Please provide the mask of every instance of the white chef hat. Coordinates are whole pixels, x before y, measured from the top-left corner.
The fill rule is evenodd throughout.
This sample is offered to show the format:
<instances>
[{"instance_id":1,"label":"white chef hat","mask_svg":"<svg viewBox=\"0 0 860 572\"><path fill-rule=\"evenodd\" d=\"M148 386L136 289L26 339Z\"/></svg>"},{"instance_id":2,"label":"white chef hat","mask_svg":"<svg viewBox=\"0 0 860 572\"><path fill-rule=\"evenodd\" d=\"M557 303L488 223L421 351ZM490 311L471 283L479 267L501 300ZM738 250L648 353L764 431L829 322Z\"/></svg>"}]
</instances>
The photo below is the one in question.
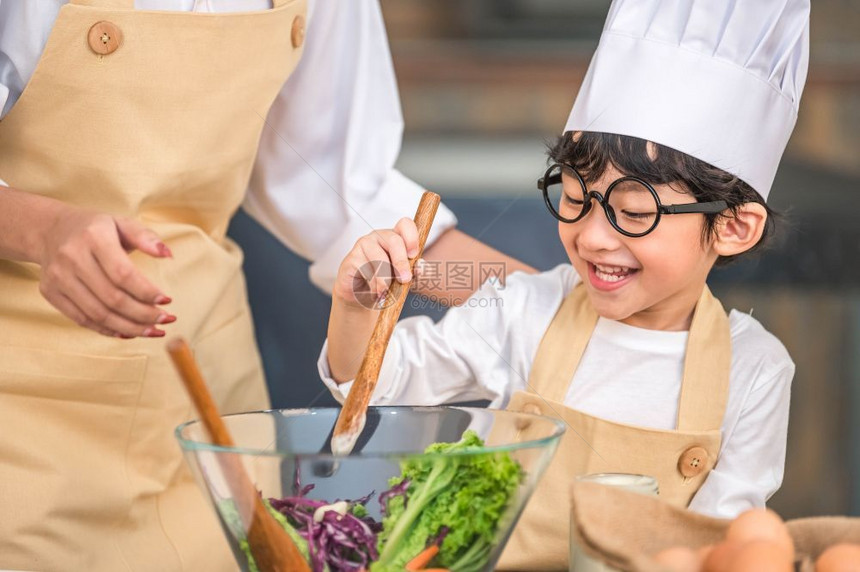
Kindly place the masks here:
<instances>
[{"instance_id":1,"label":"white chef hat","mask_svg":"<svg viewBox=\"0 0 860 572\"><path fill-rule=\"evenodd\" d=\"M809 47L809 0L613 0L603 33L564 130L593 131L633 136L653 141L691 155L739 177L766 198L772 184L779 162L796 121L799 102L807 74Z\"/></svg>"}]
</instances>

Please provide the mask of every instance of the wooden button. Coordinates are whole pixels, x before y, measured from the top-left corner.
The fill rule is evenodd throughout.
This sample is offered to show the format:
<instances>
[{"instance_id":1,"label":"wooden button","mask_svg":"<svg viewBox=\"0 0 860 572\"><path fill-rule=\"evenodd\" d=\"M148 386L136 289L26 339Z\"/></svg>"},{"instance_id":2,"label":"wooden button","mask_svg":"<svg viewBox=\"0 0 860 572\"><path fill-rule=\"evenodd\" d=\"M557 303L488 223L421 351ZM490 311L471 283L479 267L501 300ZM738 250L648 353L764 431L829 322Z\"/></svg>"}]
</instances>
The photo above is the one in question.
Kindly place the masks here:
<instances>
[{"instance_id":1,"label":"wooden button","mask_svg":"<svg viewBox=\"0 0 860 572\"><path fill-rule=\"evenodd\" d=\"M708 458L708 453L703 447L695 446L686 450L680 457L678 465L678 469L683 476L687 478L695 477L700 474L705 470Z\"/></svg>"},{"instance_id":2,"label":"wooden button","mask_svg":"<svg viewBox=\"0 0 860 572\"><path fill-rule=\"evenodd\" d=\"M534 403L529 403L523 406L523 412L525 413L539 415L542 413L540 406Z\"/></svg>"},{"instance_id":3,"label":"wooden button","mask_svg":"<svg viewBox=\"0 0 860 572\"><path fill-rule=\"evenodd\" d=\"M526 416L517 416L516 420L514 425L518 432L516 441L520 441L520 432L530 428L532 424L532 419Z\"/></svg>"},{"instance_id":4,"label":"wooden button","mask_svg":"<svg viewBox=\"0 0 860 572\"><path fill-rule=\"evenodd\" d=\"M533 420L528 416L524 415L522 416L517 416L515 426L518 431L516 438L516 441L520 441L521 432L530 428ZM532 403L527 403L522 406L520 411L525 414L540 415L541 411L539 405Z\"/></svg>"},{"instance_id":5,"label":"wooden button","mask_svg":"<svg viewBox=\"0 0 860 572\"><path fill-rule=\"evenodd\" d=\"M298 48L302 46L305 38L305 20L303 16L299 15L295 17L292 25L291 36L292 45L294 48Z\"/></svg>"},{"instance_id":6,"label":"wooden button","mask_svg":"<svg viewBox=\"0 0 860 572\"><path fill-rule=\"evenodd\" d=\"M122 34L119 28L113 23L106 21L100 21L93 25L88 32L88 43L91 49L96 53L100 55L106 55L110 54L118 49L122 42Z\"/></svg>"}]
</instances>

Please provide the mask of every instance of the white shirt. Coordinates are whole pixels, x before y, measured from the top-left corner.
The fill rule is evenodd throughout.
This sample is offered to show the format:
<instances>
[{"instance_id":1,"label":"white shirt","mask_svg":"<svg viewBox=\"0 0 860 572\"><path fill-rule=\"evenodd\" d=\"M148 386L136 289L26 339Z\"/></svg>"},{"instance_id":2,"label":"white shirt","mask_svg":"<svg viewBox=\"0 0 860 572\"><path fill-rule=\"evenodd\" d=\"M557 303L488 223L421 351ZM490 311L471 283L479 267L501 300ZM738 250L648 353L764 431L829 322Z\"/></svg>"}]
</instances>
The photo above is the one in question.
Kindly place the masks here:
<instances>
[{"instance_id":1,"label":"white shirt","mask_svg":"<svg viewBox=\"0 0 860 572\"><path fill-rule=\"evenodd\" d=\"M358 238L376 228L391 228L400 217L413 217L423 189L393 168L400 149L403 122L394 72L378 0L309 0L306 39L302 59L274 102L267 119L244 205L245 210L297 254L314 262L309 269L312 282L330 292L339 264ZM0 106L4 115L14 105L37 65L58 13L65 0L0 0ZM271 8L271 0L136 0L135 7L141 10L241 11ZM430 241L457 223L454 216L443 204L437 213Z\"/></svg>"},{"instance_id":2,"label":"white shirt","mask_svg":"<svg viewBox=\"0 0 860 572\"><path fill-rule=\"evenodd\" d=\"M475 399L491 399L491 407L505 407L514 391L524 390L538 346L561 302L580 279L571 266L566 263L540 275L511 274L504 288L489 282L462 306L449 310L437 324L426 316L401 320L392 336L372 400L374 404L427 405ZM730 518L751 507L760 507L782 484L786 449L790 388L795 366L781 343L750 316L733 310L729 316L732 345L732 359L728 401L721 429L722 445L716 466L693 499L690 508L709 515ZM687 333L646 330L600 318L564 400L564 404L594 416L618 422L660 429L675 429ZM337 399L344 399L352 382L338 386L330 377L326 346L318 362L321 377Z\"/></svg>"}]
</instances>

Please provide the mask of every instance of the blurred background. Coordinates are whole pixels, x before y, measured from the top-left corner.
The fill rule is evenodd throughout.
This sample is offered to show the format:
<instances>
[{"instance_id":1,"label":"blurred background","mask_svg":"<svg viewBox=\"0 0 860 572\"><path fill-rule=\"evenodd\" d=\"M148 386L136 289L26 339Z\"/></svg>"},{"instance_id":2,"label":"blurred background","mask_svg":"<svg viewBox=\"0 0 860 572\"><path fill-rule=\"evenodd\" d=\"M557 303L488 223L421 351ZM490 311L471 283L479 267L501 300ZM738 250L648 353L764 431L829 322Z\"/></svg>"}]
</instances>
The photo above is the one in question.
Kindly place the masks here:
<instances>
[{"instance_id":1,"label":"blurred background","mask_svg":"<svg viewBox=\"0 0 860 572\"><path fill-rule=\"evenodd\" d=\"M796 362L785 481L770 505L787 518L824 514L860 514L860 21L859 0L817 0L812 4L811 59L808 80L802 99L800 117L773 188L770 204L784 216L776 246L757 258L713 273L709 283L726 307L750 312L783 342ZM398 169L438 194L460 218L460 229L544 271L567 260L556 235L556 223L545 211L534 183L545 167L545 145L561 132L601 30L609 2L594 0L383 0L382 5L399 82L406 129ZM307 262L291 254L241 213L231 227L231 235L245 247L249 290L257 324L257 332L275 407L333 406L334 402L317 378L316 359L324 337L330 300L307 282ZM273 254L285 262L274 268L270 264ZM407 304L406 314L418 312Z\"/></svg>"}]
</instances>

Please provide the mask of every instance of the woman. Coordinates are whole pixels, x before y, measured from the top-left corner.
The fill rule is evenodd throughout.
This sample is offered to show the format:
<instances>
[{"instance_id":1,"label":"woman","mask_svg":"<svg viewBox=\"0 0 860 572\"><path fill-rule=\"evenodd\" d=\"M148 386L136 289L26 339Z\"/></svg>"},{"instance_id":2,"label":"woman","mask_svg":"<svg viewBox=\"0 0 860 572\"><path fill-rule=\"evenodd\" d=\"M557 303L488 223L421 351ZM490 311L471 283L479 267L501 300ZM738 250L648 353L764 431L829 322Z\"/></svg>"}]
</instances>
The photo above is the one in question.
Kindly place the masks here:
<instances>
[{"instance_id":1,"label":"woman","mask_svg":"<svg viewBox=\"0 0 860 572\"><path fill-rule=\"evenodd\" d=\"M213 515L190 479L172 435L173 427L194 415L158 338L169 331L189 339L222 412L264 408L268 401L247 304L239 250L225 235L229 219L241 204L298 253L314 260L310 275L323 288L333 279L341 256L365 229L413 212L420 188L392 169L399 147L401 117L381 16L376 1L311 3L307 14L304 0L254 0L211 3L230 12L211 13L208 3L165 0L71 0L65 5L0 1L0 95L6 100L0 130L0 195L0 416L2 423L0 482L0 567L47 570L216 570L233 568ZM434 247L441 257L466 245L479 255L491 252L452 229ZM439 232L453 227L454 216L442 208L437 219Z\"/></svg>"}]
</instances>

